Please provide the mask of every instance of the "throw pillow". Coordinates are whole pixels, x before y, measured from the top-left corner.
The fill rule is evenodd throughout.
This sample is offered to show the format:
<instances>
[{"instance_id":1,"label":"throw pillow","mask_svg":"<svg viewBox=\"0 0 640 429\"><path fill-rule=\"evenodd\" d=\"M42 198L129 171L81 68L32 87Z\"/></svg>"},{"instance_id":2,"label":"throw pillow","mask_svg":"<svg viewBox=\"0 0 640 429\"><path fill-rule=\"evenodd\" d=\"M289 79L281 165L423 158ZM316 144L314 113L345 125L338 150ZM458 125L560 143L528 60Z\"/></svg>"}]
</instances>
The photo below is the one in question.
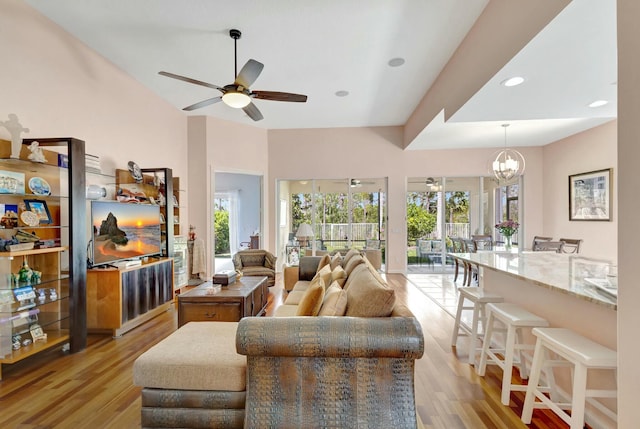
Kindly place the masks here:
<instances>
[{"instance_id":1,"label":"throw pillow","mask_svg":"<svg viewBox=\"0 0 640 429\"><path fill-rule=\"evenodd\" d=\"M331 260L331 258L329 254L326 254L321 257L321 258L318 265L317 271L319 271L324 267L330 264Z\"/></svg>"},{"instance_id":2,"label":"throw pillow","mask_svg":"<svg viewBox=\"0 0 640 429\"><path fill-rule=\"evenodd\" d=\"M331 275L331 283L337 282L338 285L342 288L342 287L346 281L347 277L346 271L340 266L339 266L332 270Z\"/></svg>"},{"instance_id":3,"label":"throw pillow","mask_svg":"<svg viewBox=\"0 0 640 429\"><path fill-rule=\"evenodd\" d=\"M324 267L319 270L318 271L312 280L312 282L322 278L323 281L326 286L330 285L331 281L331 275L332 271L331 270L330 265L325 265Z\"/></svg>"},{"instance_id":4,"label":"throw pillow","mask_svg":"<svg viewBox=\"0 0 640 429\"><path fill-rule=\"evenodd\" d=\"M323 303L323 300L325 292L325 285L323 280L319 279L318 281L311 284L305 293L305 294L298 305L296 312L296 316L317 316Z\"/></svg>"},{"instance_id":5,"label":"throw pillow","mask_svg":"<svg viewBox=\"0 0 640 429\"><path fill-rule=\"evenodd\" d=\"M379 276L374 275L372 271L365 265L360 266L349 276L350 284L346 290L348 299L346 315L357 317L389 317L395 304L395 292L384 282L379 282Z\"/></svg>"},{"instance_id":6,"label":"throw pillow","mask_svg":"<svg viewBox=\"0 0 640 429\"><path fill-rule=\"evenodd\" d=\"M343 258L342 262L342 266L345 267L346 265L352 257L360 253L357 249L352 248L348 250L348 251Z\"/></svg>"},{"instance_id":7,"label":"throw pillow","mask_svg":"<svg viewBox=\"0 0 640 429\"><path fill-rule=\"evenodd\" d=\"M360 255L359 254L357 255L352 257L346 265L345 264L344 270L346 273L347 277L351 275L351 274L355 268L357 266L365 262L364 258Z\"/></svg>"},{"instance_id":8,"label":"throw pillow","mask_svg":"<svg viewBox=\"0 0 640 429\"><path fill-rule=\"evenodd\" d=\"M342 255L341 257L340 253L336 253L331 259L330 265L332 270L333 270L338 266L342 266Z\"/></svg>"},{"instance_id":9,"label":"throw pillow","mask_svg":"<svg viewBox=\"0 0 640 429\"><path fill-rule=\"evenodd\" d=\"M333 283L328 290L327 289L328 294L324 301L320 310L317 316L344 316L346 311L347 305L347 293L338 286ZM335 285L336 289L329 292Z\"/></svg>"}]
</instances>

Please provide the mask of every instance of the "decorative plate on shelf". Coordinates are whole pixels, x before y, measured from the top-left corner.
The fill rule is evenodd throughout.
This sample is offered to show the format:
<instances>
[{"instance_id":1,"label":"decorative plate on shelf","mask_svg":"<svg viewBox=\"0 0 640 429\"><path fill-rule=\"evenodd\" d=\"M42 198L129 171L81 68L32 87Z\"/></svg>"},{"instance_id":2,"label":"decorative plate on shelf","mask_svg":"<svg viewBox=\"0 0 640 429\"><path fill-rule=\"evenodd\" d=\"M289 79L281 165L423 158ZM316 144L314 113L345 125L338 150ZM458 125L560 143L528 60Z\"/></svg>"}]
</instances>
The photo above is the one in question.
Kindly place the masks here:
<instances>
[{"instance_id":1,"label":"decorative plate on shelf","mask_svg":"<svg viewBox=\"0 0 640 429\"><path fill-rule=\"evenodd\" d=\"M38 177L33 177L29 180L28 184L30 191L35 195L42 196L51 194L51 189L49 183L45 179Z\"/></svg>"},{"instance_id":2,"label":"decorative plate on shelf","mask_svg":"<svg viewBox=\"0 0 640 429\"><path fill-rule=\"evenodd\" d=\"M131 175L134 180L138 183L142 182L143 178L141 170L139 166L133 161L129 161L128 164L128 168Z\"/></svg>"},{"instance_id":3,"label":"decorative plate on shelf","mask_svg":"<svg viewBox=\"0 0 640 429\"><path fill-rule=\"evenodd\" d=\"M25 224L29 226L34 227L39 225L40 220L38 216L35 212L26 210L20 214L20 218Z\"/></svg>"}]
</instances>

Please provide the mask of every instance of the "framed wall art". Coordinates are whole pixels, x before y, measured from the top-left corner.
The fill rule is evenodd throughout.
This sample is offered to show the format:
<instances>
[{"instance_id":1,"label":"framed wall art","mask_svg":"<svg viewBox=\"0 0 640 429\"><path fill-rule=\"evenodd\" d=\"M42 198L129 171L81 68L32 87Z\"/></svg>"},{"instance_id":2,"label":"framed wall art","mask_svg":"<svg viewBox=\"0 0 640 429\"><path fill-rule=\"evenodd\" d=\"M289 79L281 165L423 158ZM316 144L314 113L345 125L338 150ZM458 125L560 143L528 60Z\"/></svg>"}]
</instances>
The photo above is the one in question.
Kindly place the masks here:
<instances>
[{"instance_id":1,"label":"framed wall art","mask_svg":"<svg viewBox=\"0 0 640 429\"><path fill-rule=\"evenodd\" d=\"M40 224L52 224L52 218L45 200L28 199L24 200L27 210L34 212L38 216Z\"/></svg>"},{"instance_id":2,"label":"framed wall art","mask_svg":"<svg viewBox=\"0 0 640 429\"><path fill-rule=\"evenodd\" d=\"M612 195L612 168L572 175L569 176L569 221L611 221Z\"/></svg>"}]
</instances>

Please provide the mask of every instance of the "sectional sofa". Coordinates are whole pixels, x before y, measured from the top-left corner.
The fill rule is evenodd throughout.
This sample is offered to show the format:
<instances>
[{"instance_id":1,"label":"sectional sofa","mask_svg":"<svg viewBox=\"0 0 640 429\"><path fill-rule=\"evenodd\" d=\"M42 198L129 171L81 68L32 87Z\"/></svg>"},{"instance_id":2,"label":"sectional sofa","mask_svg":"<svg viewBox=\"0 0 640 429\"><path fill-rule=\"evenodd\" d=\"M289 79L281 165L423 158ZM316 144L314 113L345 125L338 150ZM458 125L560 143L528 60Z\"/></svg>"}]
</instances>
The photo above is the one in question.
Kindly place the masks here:
<instances>
[{"instance_id":1,"label":"sectional sofa","mask_svg":"<svg viewBox=\"0 0 640 429\"><path fill-rule=\"evenodd\" d=\"M142 387L142 427L295 428L355 428L388 427L416 428L417 424L414 391L414 363L424 352L424 339L420 325L408 308L396 302L395 292L360 253L354 250L343 256L301 258L301 277L273 317L244 318L239 322L190 322L140 356L134 364L134 383Z\"/></svg>"}]
</instances>

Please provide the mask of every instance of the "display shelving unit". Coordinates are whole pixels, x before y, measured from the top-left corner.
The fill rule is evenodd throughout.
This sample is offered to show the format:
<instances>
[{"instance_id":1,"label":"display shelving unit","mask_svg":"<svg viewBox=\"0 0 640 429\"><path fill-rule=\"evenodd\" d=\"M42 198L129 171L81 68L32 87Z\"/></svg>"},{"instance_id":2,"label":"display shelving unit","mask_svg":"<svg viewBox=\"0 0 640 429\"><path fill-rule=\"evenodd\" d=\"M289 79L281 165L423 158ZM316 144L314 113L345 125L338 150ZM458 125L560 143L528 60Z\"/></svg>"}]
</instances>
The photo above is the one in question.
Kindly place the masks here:
<instances>
[{"instance_id":1,"label":"display shelving unit","mask_svg":"<svg viewBox=\"0 0 640 429\"><path fill-rule=\"evenodd\" d=\"M0 380L2 365L15 363L56 346L68 347L72 353L85 349L87 342L86 315L86 245L85 162L85 142L78 139L66 137L56 138L24 139L19 159L10 158L11 142L0 140L0 215L0 239L7 240L30 234L38 238L31 249L0 251ZM29 146L36 140L43 151L46 162L29 161ZM22 214L29 210L39 217L35 224ZM19 273L25 263L31 271L20 278ZM19 345L14 345L19 335ZM44 339L39 333L47 334Z\"/></svg>"}]
</instances>

